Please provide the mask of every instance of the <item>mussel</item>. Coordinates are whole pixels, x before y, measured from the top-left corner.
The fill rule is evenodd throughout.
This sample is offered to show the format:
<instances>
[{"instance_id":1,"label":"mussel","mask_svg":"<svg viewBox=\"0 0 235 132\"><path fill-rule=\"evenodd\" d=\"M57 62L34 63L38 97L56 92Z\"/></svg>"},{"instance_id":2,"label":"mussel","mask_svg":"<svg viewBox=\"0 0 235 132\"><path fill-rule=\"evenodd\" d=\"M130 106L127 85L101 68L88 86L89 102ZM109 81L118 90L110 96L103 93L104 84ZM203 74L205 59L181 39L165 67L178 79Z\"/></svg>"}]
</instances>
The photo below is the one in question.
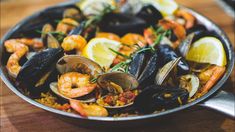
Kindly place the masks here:
<instances>
[{"instance_id":1,"label":"mussel","mask_svg":"<svg viewBox=\"0 0 235 132\"><path fill-rule=\"evenodd\" d=\"M31 92L32 93L39 93L41 92L37 92L42 90L41 87L43 87L51 76L54 78L56 78L56 71L51 69L54 69L56 63L63 54L63 50L59 48L55 49L49 48L38 53L31 57L22 67L16 79L19 83L25 85Z\"/></svg>"},{"instance_id":2,"label":"mussel","mask_svg":"<svg viewBox=\"0 0 235 132\"><path fill-rule=\"evenodd\" d=\"M42 33L41 38L43 42L43 44L49 48L58 48L60 47L60 43L56 37L57 36L52 35L51 31L52 33L54 30L53 26L50 24L45 24L42 29Z\"/></svg>"},{"instance_id":3,"label":"mussel","mask_svg":"<svg viewBox=\"0 0 235 132\"><path fill-rule=\"evenodd\" d=\"M135 76L138 80L141 86L147 84L149 84L148 85L152 83L153 85L154 79L153 79L159 67L159 58L157 52L153 53L149 52L140 52L142 53L137 53L133 58L129 66L129 73Z\"/></svg>"},{"instance_id":4,"label":"mussel","mask_svg":"<svg viewBox=\"0 0 235 132\"><path fill-rule=\"evenodd\" d=\"M104 16L102 20L99 24L100 29L105 32L110 32L120 35L118 36L122 36L126 34L127 33L137 33L142 34L144 28L147 26L145 21L143 19L133 16L127 14L119 13L109 13Z\"/></svg>"},{"instance_id":5,"label":"mussel","mask_svg":"<svg viewBox=\"0 0 235 132\"><path fill-rule=\"evenodd\" d=\"M136 15L136 16L141 18L146 21L149 25L155 25L157 24L159 20L163 18L162 14L152 5L147 5L143 7L142 8Z\"/></svg>"},{"instance_id":6,"label":"mussel","mask_svg":"<svg viewBox=\"0 0 235 132\"><path fill-rule=\"evenodd\" d=\"M187 90L185 89L174 87L167 87L156 85L151 85L143 90L142 92L137 95L134 101L134 106L138 112L146 114L149 113L151 113L157 110L170 109L186 104L188 100L189 94Z\"/></svg>"},{"instance_id":7,"label":"mussel","mask_svg":"<svg viewBox=\"0 0 235 132\"><path fill-rule=\"evenodd\" d=\"M158 53L159 57L161 60L161 66L165 65L166 63L171 61L174 60L179 57L175 51L168 45L159 45L157 48ZM181 75L186 74L189 72L189 66L183 57L179 62L177 67L178 67L177 75Z\"/></svg>"},{"instance_id":8,"label":"mussel","mask_svg":"<svg viewBox=\"0 0 235 132\"><path fill-rule=\"evenodd\" d=\"M65 10L63 14L63 18L70 18L75 19L75 20L80 22L81 21L84 19L84 16L82 12L79 8L69 8Z\"/></svg>"}]
</instances>

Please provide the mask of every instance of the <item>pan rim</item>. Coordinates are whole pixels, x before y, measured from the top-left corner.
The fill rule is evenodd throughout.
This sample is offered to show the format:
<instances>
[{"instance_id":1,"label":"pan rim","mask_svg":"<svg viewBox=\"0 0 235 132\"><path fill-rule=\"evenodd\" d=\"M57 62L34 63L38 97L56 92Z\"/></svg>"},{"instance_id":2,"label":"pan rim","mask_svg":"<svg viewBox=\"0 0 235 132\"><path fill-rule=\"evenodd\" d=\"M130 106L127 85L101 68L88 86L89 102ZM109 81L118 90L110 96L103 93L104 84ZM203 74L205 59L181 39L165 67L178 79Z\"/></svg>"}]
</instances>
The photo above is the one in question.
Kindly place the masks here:
<instances>
[{"instance_id":1,"label":"pan rim","mask_svg":"<svg viewBox=\"0 0 235 132\"><path fill-rule=\"evenodd\" d=\"M102 121L121 121L140 120L154 118L167 115L186 109L199 103L207 99L219 90L229 77L233 69L234 65L234 53L231 42L230 41L224 31L217 25L212 21L206 17L189 8L183 7L185 6L180 6L180 8L183 8L198 16L207 21L211 24L213 25L213 29L217 31L215 32L220 32L225 42L225 45L228 50L226 53L230 59L227 59L231 61L230 62L228 66L227 64L227 69L225 74L209 92L200 98L194 101L179 107L161 112L160 113L143 115L130 117L83 117L77 114L70 113L58 110L44 105L39 103L32 99L26 96L15 88L12 83L8 80L7 75L3 74L2 68L3 66L1 63L0 68L0 74L1 78L8 88L12 91L18 96L27 102L35 106L50 112L64 116L85 120ZM18 27L23 25L27 23L27 21L31 20L31 19L36 17L41 13L48 9L53 8L57 8L61 7L75 3L76 2L65 2L60 4L46 8L35 13L22 20L22 21L17 24L6 33L2 38L0 42L0 59L2 58L3 42L7 39L8 39L11 34L13 34Z\"/></svg>"}]
</instances>

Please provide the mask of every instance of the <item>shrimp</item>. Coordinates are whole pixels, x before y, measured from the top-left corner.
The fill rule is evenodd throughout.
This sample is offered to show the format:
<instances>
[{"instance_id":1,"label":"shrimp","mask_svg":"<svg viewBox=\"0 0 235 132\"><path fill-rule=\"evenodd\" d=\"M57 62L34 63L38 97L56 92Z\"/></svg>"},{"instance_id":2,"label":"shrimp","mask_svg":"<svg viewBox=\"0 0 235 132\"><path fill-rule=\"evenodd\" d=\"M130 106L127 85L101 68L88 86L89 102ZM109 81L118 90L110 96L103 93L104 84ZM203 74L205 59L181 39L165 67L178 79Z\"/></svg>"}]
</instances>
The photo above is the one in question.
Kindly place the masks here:
<instances>
[{"instance_id":1,"label":"shrimp","mask_svg":"<svg viewBox=\"0 0 235 132\"><path fill-rule=\"evenodd\" d=\"M38 40L34 39L27 39L24 38L20 39L12 39L5 41L4 45L6 49L7 52L12 53L7 62L7 66L6 66L9 73L9 74L15 78L18 74L21 68L20 64L19 63L20 60L29 50L28 46L32 46L34 48L41 48L43 47L43 43Z\"/></svg>"},{"instance_id":2,"label":"shrimp","mask_svg":"<svg viewBox=\"0 0 235 132\"><path fill-rule=\"evenodd\" d=\"M63 18L65 19L61 19L63 20L59 22L56 28L57 33L58 32L61 32L65 34L66 34L77 26L79 26L79 23L76 21L70 18Z\"/></svg>"},{"instance_id":3,"label":"shrimp","mask_svg":"<svg viewBox=\"0 0 235 132\"><path fill-rule=\"evenodd\" d=\"M144 47L146 45L146 41L145 41L144 37L138 34L133 33L129 33L127 34L121 38L121 42L124 44L131 45L129 46L136 44L137 44L142 47Z\"/></svg>"},{"instance_id":4,"label":"shrimp","mask_svg":"<svg viewBox=\"0 0 235 132\"><path fill-rule=\"evenodd\" d=\"M58 80L58 91L62 94L67 97L72 98L80 97L86 95L90 93L96 88L96 84L90 83L90 76L88 75L75 72L69 72L60 76L60 78Z\"/></svg>"},{"instance_id":5,"label":"shrimp","mask_svg":"<svg viewBox=\"0 0 235 132\"><path fill-rule=\"evenodd\" d=\"M62 45L61 45L65 52L66 51L70 51L75 49L77 52L77 53L81 52L84 47L86 46L87 42L82 36L78 35L69 35L71 36L66 36L68 37L64 38Z\"/></svg>"},{"instance_id":6,"label":"shrimp","mask_svg":"<svg viewBox=\"0 0 235 132\"><path fill-rule=\"evenodd\" d=\"M117 41L121 42L119 41L121 41L119 36L113 33L102 32L98 32L96 35L97 38L105 38Z\"/></svg>"},{"instance_id":7,"label":"shrimp","mask_svg":"<svg viewBox=\"0 0 235 132\"><path fill-rule=\"evenodd\" d=\"M224 73L226 69L223 65L223 67L221 66L213 66L211 67L207 70L199 74L199 77L200 81L205 83L205 85L200 89L200 93L204 94L205 93L209 91L212 87L221 77Z\"/></svg>"},{"instance_id":8,"label":"shrimp","mask_svg":"<svg viewBox=\"0 0 235 132\"><path fill-rule=\"evenodd\" d=\"M72 108L82 116L86 116L84 117L91 116L97 116L104 117L108 116L108 112L104 107L94 104L90 104L90 105L80 102L81 101L70 99L72 100L69 100L71 107Z\"/></svg>"},{"instance_id":9,"label":"shrimp","mask_svg":"<svg viewBox=\"0 0 235 132\"><path fill-rule=\"evenodd\" d=\"M120 48L119 52L127 56L129 56L134 52L138 49L137 48L135 44L139 45L140 47L144 47L147 43L144 38L144 37L138 34L130 33L129 33L127 34L121 38L121 42L126 45L124 45ZM114 65L115 65L126 59L119 55L114 59L113 64Z\"/></svg>"},{"instance_id":10,"label":"shrimp","mask_svg":"<svg viewBox=\"0 0 235 132\"><path fill-rule=\"evenodd\" d=\"M182 41L181 40L185 39L186 35L186 32L183 26L172 20L167 19L163 19L159 21L159 26L160 24L163 28L169 30L167 29L172 29L174 33L178 39L178 40Z\"/></svg>"},{"instance_id":11,"label":"shrimp","mask_svg":"<svg viewBox=\"0 0 235 132\"><path fill-rule=\"evenodd\" d=\"M148 28L144 30L144 37L148 44L151 45L154 43L154 39L155 41L157 37L154 33L153 29L152 28Z\"/></svg>"},{"instance_id":12,"label":"shrimp","mask_svg":"<svg viewBox=\"0 0 235 132\"><path fill-rule=\"evenodd\" d=\"M186 20L185 27L187 29L188 29L194 26L195 20L196 20L194 16L188 12L184 10L180 9L181 10L177 10L175 14L177 17L182 17Z\"/></svg>"}]
</instances>

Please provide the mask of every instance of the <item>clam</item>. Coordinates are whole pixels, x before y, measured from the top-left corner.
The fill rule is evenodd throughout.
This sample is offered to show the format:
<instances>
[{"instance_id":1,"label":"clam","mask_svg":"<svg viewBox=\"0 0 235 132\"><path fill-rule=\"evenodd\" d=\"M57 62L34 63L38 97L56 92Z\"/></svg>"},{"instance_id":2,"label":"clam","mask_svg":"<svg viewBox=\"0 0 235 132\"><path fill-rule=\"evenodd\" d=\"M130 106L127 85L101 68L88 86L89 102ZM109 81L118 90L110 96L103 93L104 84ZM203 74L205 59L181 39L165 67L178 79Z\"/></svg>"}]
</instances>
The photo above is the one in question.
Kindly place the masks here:
<instances>
[{"instance_id":1,"label":"clam","mask_svg":"<svg viewBox=\"0 0 235 132\"><path fill-rule=\"evenodd\" d=\"M187 89L189 93L189 97L191 98L198 90L200 86L200 82L198 77L196 75L190 74L186 74L188 75L184 75L179 78L179 87L182 88Z\"/></svg>"},{"instance_id":2,"label":"clam","mask_svg":"<svg viewBox=\"0 0 235 132\"><path fill-rule=\"evenodd\" d=\"M81 56L77 55L67 55L61 58L60 58L56 65L57 70L62 74L69 72L75 71L78 72L85 74L89 74L90 75L94 78L95 78L99 75L103 73L103 71L99 64L91 60Z\"/></svg>"},{"instance_id":3,"label":"clam","mask_svg":"<svg viewBox=\"0 0 235 132\"><path fill-rule=\"evenodd\" d=\"M155 80L155 84L158 85L162 85L162 84L168 76L173 69L177 66L181 58L182 57L180 57L176 59L171 61L166 64L161 68L159 70L157 74L156 75Z\"/></svg>"},{"instance_id":4,"label":"clam","mask_svg":"<svg viewBox=\"0 0 235 132\"><path fill-rule=\"evenodd\" d=\"M108 91L108 94L107 94L103 96L98 100L97 101L98 104L106 108L113 109L118 109L127 107L132 105L134 103L132 102L128 102L127 104L119 106L113 105L114 106L108 105L104 105L104 103L100 103L107 97L110 96L115 97L113 96L123 94L127 91L130 91L135 89L137 88L139 84L136 78L132 75L127 73L119 72L112 72L110 73L106 73L99 76L97 80L97 84L104 90Z\"/></svg>"}]
</instances>

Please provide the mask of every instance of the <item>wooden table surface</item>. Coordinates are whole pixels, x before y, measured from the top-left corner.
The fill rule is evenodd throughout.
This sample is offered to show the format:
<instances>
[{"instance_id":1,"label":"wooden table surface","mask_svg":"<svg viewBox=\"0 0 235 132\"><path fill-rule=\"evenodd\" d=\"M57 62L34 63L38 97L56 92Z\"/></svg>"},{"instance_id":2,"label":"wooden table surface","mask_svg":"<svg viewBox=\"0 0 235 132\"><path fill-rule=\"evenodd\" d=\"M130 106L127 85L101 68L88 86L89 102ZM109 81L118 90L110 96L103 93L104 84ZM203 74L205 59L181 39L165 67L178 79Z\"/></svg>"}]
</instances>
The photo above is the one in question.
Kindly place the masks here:
<instances>
[{"instance_id":1,"label":"wooden table surface","mask_svg":"<svg viewBox=\"0 0 235 132\"><path fill-rule=\"evenodd\" d=\"M1 108L0 119L0 131L4 132L19 131L25 132L28 131L80 131L88 132L93 131L102 131L98 129L91 129L83 128L80 126L75 126L67 123L59 119L48 112L31 105L15 95L14 93L10 91L2 81L0 81L0 104ZM138 131L144 132L155 131L161 132L162 131L166 132L167 131L180 131L185 132L189 131L194 132L208 132L206 131L218 132L222 131L233 132L235 131L235 121L230 119L225 116L215 112L206 109L198 108L191 108L194 109L188 112L181 113L180 118L169 119L169 122L164 123L153 126L146 126L134 129L131 129L131 131ZM2 37L6 31L21 20L27 16L32 14L37 11L46 7L65 1L66 0L1 0L1 14L0 18L1 26L1 30L0 36ZM208 17L221 27L228 35L233 44L235 43L234 32L234 20L225 13L217 4L214 0L176 0L181 4L191 8ZM232 75L225 85L223 89L231 91L235 93L234 85L235 81L235 73L234 70ZM129 129L121 129L117 131L130 131Z\"/></svg>"}]
</instances>

